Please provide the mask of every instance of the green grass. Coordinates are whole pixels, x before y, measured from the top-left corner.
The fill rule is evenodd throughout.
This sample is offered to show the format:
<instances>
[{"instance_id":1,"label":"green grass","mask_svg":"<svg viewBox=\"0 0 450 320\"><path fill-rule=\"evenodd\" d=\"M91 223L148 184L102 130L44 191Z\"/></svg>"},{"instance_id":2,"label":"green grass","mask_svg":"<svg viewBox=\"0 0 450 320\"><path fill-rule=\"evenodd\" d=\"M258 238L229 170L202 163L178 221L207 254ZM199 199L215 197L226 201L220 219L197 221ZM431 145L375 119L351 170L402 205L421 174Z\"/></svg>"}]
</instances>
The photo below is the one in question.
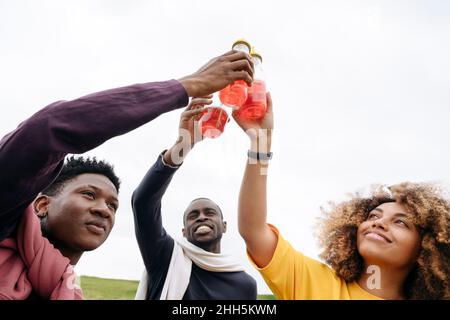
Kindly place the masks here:
<instances>
[{"instance_id":1,"label":"green grass","mask_svg":"<svg viewBox=\"0 0 450 320\"><path fill-rule=\"evenodd\" d=\"M83 290L84 298L88 300L125 300L134 299L135 295L138 285L138 281L124 280L112 279L108 279L84 276L81 276L80 282Z\"/></svg>"},{"instance_id":2,"label":"green grass","mask_svg":"<svg viewBox=\"0 0 450 320\"><path fill-rule=\"evenodd\" d=\"M133 300L138 286L138 281L129 280L109 279L85 276L81 276L80 282L83 290L84 298L87 300ZM258 295L258 300L274 300L274 295Z\"/></svg>"},{"instance_id":3,"label":"green grass","mask_svg":"<svg viewBox=\"0 0 450 320\"><path fill-rule=\"evenodd\" d=\"M263 295L258 295L258 300L276 300L274 295L268 294L261 294Z\"/></svg>"}]
</instances>

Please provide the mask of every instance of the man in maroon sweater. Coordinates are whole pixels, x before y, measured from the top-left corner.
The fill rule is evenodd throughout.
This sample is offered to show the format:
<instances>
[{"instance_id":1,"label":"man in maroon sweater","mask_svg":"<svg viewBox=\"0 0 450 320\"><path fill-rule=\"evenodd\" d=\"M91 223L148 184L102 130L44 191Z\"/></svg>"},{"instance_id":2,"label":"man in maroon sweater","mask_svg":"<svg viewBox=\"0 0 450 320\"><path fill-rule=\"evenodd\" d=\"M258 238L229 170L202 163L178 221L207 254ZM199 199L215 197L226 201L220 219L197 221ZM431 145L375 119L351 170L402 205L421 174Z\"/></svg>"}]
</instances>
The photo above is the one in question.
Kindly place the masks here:
<instances>
[{"instance_id":1,"label":"man in maroon sweater","mask_svg":"<svg viewBox=\"0 0 450 320\"><path fill-rule=\"evenodd\" d=\"M231 51L213 59L193 74L178 80L140 84L109 90L89 95L70 101L60 101L47 106L19 125L17 129L5 136L0 142L0 243L6 239L15 237L17 228L25 211L30 208L38 194L48 187L58 175L64 163L64 158L68 153L79 154L94 148L111 138L128 132L150 121L164 113L188 105L188 97L200 97L218 91L236 80L244 80L250 85L252 81L253 69L251 58L242 52ZM63 225L68 223L67 219L73 219L73 223L80 223L76 214L63 214L68 210L80 211L79 219L86 219L86 214L96 215L90 209L82 206L68 208L65 197L69 197L71 192L59 192L53 197L54 205L46 204L45 208L47 217L58 216ZM92 174L83 184L96 188L98 193L104 195L104 199L112 199L117 202L117 191L110 180L101 175ZM56 249L60 250L63 255L68 242L72 239L66 235L64 241L59 241L63 234L56 223L50 234L46 235ZM69 191L77 186L69 184L76 183L77 179L72 179L65 184L63 190ZM100 233L100 230L86 224L91 234ZM89 231L78 235L74 233L72 241L80 241L75 237L89 235ZM38 214L41 207L35 205L32 209ZM6 261L3 267L0 259L0 274L5 267ZM69 258L72 265L79 260ZM110 207L106 201L105 208ZM0 297L2 289L0 280Z\"/></svg>"}]
</instances>

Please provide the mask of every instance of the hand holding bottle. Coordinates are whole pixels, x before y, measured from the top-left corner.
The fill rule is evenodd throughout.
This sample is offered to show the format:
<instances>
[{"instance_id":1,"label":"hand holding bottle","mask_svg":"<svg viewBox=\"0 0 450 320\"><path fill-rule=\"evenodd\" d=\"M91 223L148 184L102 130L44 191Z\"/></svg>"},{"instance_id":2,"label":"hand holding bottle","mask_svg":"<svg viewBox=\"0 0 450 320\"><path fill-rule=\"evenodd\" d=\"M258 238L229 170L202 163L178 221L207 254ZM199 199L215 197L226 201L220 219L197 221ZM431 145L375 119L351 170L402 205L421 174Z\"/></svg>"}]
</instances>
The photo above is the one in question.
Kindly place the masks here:
<instances>
[{"instance_id":1,"label":"hand holding bottle","mask_svg":"<svg viewBox=\"0 0 450 320\"><path fill-rule=\"evenodd\" d=\"M246 102L248 94L248 90L249 86L245 81L241 80L237 80L220 91L219 94L220 99L223 104L229 107L235 108L235 109L240 107ZM239 39L232 44L232 49L250 54L251 50L251 45L247 41L243 39Z\"/></svg>"},{"instance_id":2,"label":"hand holding bottle","mask_svg":"<svg viewBox=\"0 0 450 320\"><path fill-rule=\"evenodd\" d=\"M180 82L185 88L189 96L194 97L198 97L205 96L220 90L237 80L243 80L249 85L251 85L253 78L253 64L252 59L247 53L234 50L228 52L211 60L196 72L179 80Z\"/></svg>"},{"instance_id":3,"label":"hand holding bottle","mask_svg":"<svg viewBox=\"0 0 450 320\"><path fill-rule=\"evenodd\" d=\"M206 109L205 106L212 104L212 94L201 98L195 97L193 98L186 109L181 113L178 131L178 138L173 146L164 153L164 161L170 165L180 165L184 159L197 142L202 141L202 133L199 131L198 120Z\"/></svg>"},{"instance_id":4,"label":"hand holding bottle","mask_svg":"<svg viewBox=\"0 0 450 320\"><path fill-rule=\"evenodd\" d=\"M271 140L274 123L273 113L272 106L272 101L270 93L265 93L266 98L267 110L263 117L259 119L250 119L243 117L239 110L233 112L233 117L236 122L250 138L252 142L257 142L262 139L267 139L268 147L270 151Z\"/></svg>"}]
</instances>

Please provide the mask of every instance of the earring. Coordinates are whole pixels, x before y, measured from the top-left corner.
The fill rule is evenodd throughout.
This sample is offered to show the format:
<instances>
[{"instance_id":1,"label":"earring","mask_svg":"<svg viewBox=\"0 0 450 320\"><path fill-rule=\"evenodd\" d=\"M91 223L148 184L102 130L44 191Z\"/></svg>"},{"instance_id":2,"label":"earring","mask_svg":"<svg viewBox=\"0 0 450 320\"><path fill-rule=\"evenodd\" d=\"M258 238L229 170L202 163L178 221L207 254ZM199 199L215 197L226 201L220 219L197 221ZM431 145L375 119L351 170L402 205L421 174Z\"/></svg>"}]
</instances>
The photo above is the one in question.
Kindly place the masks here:
<instances>
[{"instance_id":1,"label":"earring","mask_svg":"<svg viewBox=\"0 0 450 320\"><path fill-rule=\"evenodd\" d=\"M49 212L44 212L43 214L38 217L41 219L41 220L47 217L48 213Z\"/></svg>"}]
</instances>

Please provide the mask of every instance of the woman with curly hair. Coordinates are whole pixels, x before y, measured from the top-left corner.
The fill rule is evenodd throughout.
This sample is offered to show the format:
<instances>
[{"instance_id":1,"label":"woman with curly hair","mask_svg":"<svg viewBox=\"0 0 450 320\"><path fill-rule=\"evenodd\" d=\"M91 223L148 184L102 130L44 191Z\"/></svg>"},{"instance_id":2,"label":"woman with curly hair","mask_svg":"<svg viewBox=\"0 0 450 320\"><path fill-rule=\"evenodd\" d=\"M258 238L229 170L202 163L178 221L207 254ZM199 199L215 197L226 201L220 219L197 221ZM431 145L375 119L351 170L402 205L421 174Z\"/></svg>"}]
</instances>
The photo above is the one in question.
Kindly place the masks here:
<instances>
[{"instance_id":1,"label":"woman with curly hair","mask_svg":"<svg viewBox=\"0 0 450 320\"><path fill-rule=\"evenodd\" d=\"M370 196L366 197L356 194L348 201L335 205L325 212L321 221L319 239L323 249L321 256L325 263L314 260L295 250L281 235L277 228L267 223L266 189L268 161L271 157L270 153L273 124L272 102L268 93L267 103L268 111L261 121L251 121L240 118L237 113L232 116L249 137L251 145L239 196L238 217L239 230L246 243L250 260L260 272L277 299L450 299L449 281L450 267L450 202L437 187L431 184L405 182L388 188L380 186L374 188Z\"/></svg>"}]
</instances>

